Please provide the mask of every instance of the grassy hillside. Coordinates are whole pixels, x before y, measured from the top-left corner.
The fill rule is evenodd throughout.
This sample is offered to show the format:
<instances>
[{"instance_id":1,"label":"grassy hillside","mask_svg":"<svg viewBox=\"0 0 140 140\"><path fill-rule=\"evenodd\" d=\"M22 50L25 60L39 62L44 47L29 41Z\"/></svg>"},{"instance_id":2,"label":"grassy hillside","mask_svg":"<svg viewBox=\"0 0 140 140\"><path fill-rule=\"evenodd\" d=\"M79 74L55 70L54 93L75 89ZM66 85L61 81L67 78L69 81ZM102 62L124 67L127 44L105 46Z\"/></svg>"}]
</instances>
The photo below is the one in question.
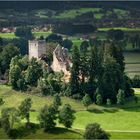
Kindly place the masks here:
<instances>
[{"instance_id":1,"label":"grassy hillside","mask_svg":"<svg viewBox=\"0 0 140 140\"><path fill-rule=\"evenodd\" d=\"M42 131L44 130L39 130L37 129L34 133L32 132L25 137L23 138L69 138L80 138L82 137L76 130L81 133L83 134L83 130L84 130L86 125L89 123L97 122L97 123L101 124L102 128L103 128L111 133L112 138L120 139L121 138L126 138L124 139L133 138L139 138L140 136L140 127L139 129L140 124L139 120L140 112L140 91L139 89L135 89L136 93L137 98L138 96L139 102L136 104L134 101L130 100L123 106L116 106L118 107L112 106L113 107L99 106L93 104L89 107L90 111L86 111L85 107L82 105L80 101L77 101L66 97L62 97L62 100L63 104L68 103L72 105L72 106L76 111L76 119L73 125L72 130L74 131L66 131L65 129L65 132L61 134L61 130L52 134L53 133L47 134ZM33 104L31 112L31 122L38 123L37 116L38 116L38 112L42 106L43 107L46 104L51 104L53 99L51 96L47 97L43 97L35 95L31 95L26 93L22 93L14 91L8 86L0 85L0 97L1 97L5 100L5 104L4 105L0 107L0 111L2 108L9 107L18 107L21 101L28 97L32 98ZM3 131L0 128L0 138L6 138Z\"/></svg>"}]
</instances>

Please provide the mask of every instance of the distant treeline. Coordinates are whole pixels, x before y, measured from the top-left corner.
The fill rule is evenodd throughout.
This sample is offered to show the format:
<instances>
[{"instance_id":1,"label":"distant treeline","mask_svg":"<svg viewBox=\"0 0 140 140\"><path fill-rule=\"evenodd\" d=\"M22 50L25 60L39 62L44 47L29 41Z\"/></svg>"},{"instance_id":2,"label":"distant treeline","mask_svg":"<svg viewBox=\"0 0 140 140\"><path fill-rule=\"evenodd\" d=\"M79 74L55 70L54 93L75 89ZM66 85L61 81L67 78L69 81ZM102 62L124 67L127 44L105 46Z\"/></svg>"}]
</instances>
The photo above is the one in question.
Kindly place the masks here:
<instances>
[{"instance_id":1,"label":"distant treeline","mask_svg":"<svg viewBox=\"0 0 140 140\"><path fill-rule=\"evenodd\" d=\"M89 24L80 24L82 25L79 24L65 23L61 24L59 24L54 26L54 32L57 33L69 35L77 34L78 33L82 33L86 34L87 33L92 33L96 31L94 30L98 29L94 26Z\"/></svg>"},{"instance_id":2,"label":"distant treeline","mask_svg":"<svg viewBox=\"0 0 140 140\"><path fill-rule=\"evenodd\" d=\"M115 8L119 8L126 9L131 8L138 9L139 11L140 5L140 1L117 1L111 2L95 1L1 1L0 4L0 8L3 9L13 9L20 10L35 9L46 8L54 10L64 10L73 8L90 7L98 7Z\"/></svg>"}]
</instances>

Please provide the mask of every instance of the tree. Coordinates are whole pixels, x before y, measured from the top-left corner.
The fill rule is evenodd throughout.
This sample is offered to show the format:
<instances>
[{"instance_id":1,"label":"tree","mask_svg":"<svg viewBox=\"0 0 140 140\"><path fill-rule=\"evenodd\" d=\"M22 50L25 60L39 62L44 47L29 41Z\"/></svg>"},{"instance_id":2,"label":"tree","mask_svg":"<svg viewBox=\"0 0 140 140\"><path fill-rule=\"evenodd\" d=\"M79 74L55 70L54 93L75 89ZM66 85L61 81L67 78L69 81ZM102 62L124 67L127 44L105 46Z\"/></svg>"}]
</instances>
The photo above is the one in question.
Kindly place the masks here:
<instances>
[{"instance_id":1,"label":"tree","mask_svg":"<svg viewBox=\"0 0 140 140\"><path fill-rule=\"evenodd\" d=\"M105 61L104 64L104 70L100 85L100 88L102 91L103 102L106 103L106 101L108 98L112 100L112 103L116 103L116 95L118 94L118 90L123 87L124 82L123 73L121 71L119 66L116 62L112 57L108 56Z\"/></svg>"},{"instance_id":2,"label":"tree","mask_svg":"<svg viewBox=\"0 0 140 140\"><path fill-rule=\"evenodd\" d=\"M53 104L57 111L58 109L58 107L61 106L62 102L61 104L61 99L59 95L57 94L55 94L54 97Z\"/></svg>"},{"instance_id":3,"label":"tree","mask_svg":"<svg viewBox=\"0 0 140 140\"><path fill-rule=\"evenodd\" d=\"M17 37L21 37L29 40L29 39L33 39L33 35L30 27L29 27L23 26L25 27L18 27L16 30L15 34Z\"/></svg>"},{"instance_id":4,"label":"tree","mask_svg":"<svg viewBox=\"0 0 140 140\"><path fill-rule=\"evenodd\" d=\"M119 41L124 39L124 32L122 30L118 29L114 30L115 29L110 29L112 30L109 30L107 34L108 34L108 38L110 39Z\"/></svg>"},{"instance_id":5,"label":"tree","mask_svg":"<svg viewBox=\"0 0 140 140\"><path fill-rule=\"evenodd\" d=\"M12 41L12 42L14 45L15 46L18 48L19 48L21 54L23 55L28 54L28 39L22 38L14 38Z\"/></svg>"},{"instance_id":6,"label":"tree","mask_svg":"<svg viewBox=\"0 0 140 140\"><path fill-rule=\"evenodd\" d=\"M3 38L0 37L0 46L3 46Z\"/></svg>"},{"instance_id":7,"label":"tree","mask_svg":"<svg viewBox=\"0 0 140 140\"><path fill-rule=\"evenodd\" d=\"M18 110L15 108L6 108L2 110L1 113L1 124L4 129L7 134L11 128L12 130L13 128L15 123L20 121L19 116Z\"/></svg>"},{"instance_id":8,"label":"tree","mask_svg":"<svg viewBox=\"0 0 140 140\"><path fill-rule=\"evenodd\" d=\"M119 89L117 96L117 104L124 104L125 100L125 95L123 90Z\"/></svg>"},{"instance_id":9,"label":"tree","mask_svg":"<svg viewBox=\"0 0 140 140\"><path fill-rule=\"evenodd\" d=\"M83 51L87 50L89 46L89 42L85 40L85 41L82 42L80 46L80 50Z\"/></svg>"},{"instance_id":10,"label":"tree","mask_svg":"<svg viewBox=\"0 0 140 140\"><path fill-rule=\"evenodd\" d=\"M80 82L79 76L80 64L80 55L79 50L77 46L74 46L73 50L72 51L72 62L73 64L71 70L70 86L71 92L72 95L78 93L79 93L80 84L79 86Z\"/></svg>"},{"instance_id":11,"label":"tree","mask_svg":"<svg viewBox=\"0 0 140 140\"><path fill-rule=\"evenodd\" d=\"M56 124L55 120L57 119L56 115L56 111L54 107L53 106L49 106L49 108L46 104L41 110L38 118L40 123L41 127L43 127L45 131L48 131L54 128Z\"/></svg>"},{"instance_id":12,"label":"tree","mask_svg":"<svg viewBox=\"0 0 140 140\"><path fill-rule=\"evenodd\" d=\"M86 92L87 92L88 87L87 86L86 77L88 77L88 74L89 70L88 72L89 68L89 64L88 66L89 60L88 51L87 50L84 50L80 51L80 64L79 68L80 72L79 71L81 79L80 82L80 91L78 91L82 94L81 95L85 93Z\"/></svg>"},{"instance_id":13,"label":"tree","mask_svg":"<svg viewBox=\"0 0 140 140\"><path fill-rule=\"evenodd\" d=\"M96 101L97 105L101 105L103 102L102 96L99 94L97 94L96 99Z\"/></svg>"},{"instance_id":14,"label":"tree","mask_svg":"<svg viewBox=\"0 0 140 140\"><path fill-rule=\"evenodd\" d=\"M1 65L1 72L4 74L5 73L8 68L9 70L9 67L11 60L14 56L19 55L19 49L16 47L10 44L4 47L3 48L3 49L0 55Z\"/></svg>"},{"instance_id":15,"label":"tree","mask_svg":"<svg viewBox=\"0 0 140 140\"><path fill-rule=\"evenodd\" d=\"M17 65L13 66L11 66L9 72L9 82L11 85L13 89L18 89L17 81L19 80L21 74L21 70L19 66Z\"/></svg>"},{"instance_id":16,"label":"tree","mask_svg":"<svg viewBox=\"0 0 140 140\"><path fill-rule=\"evenodd\" d=\"M83 97L82 101L85 107L88 107L91 103L92 105L92 101L89 95L87 94Z\"/></svg>"},{"instance_id":17,"label":"tree","mask_svg":"<svg viewBox=\"0 0 140 140\"><path fill-rule=\"evenodd\" d=\"M27 98L23 101L22 101L19 107L19 113L23 120L25 118L27 121L27 125L29 125L30 121L30 111L32 103L31 98Z\"/></svg>"},{"instance_id":18,"label":"tree","mask_svg":"<svg viewBox=\"0 0 140 140\"><path fill-rule=\"evenodd\" d=\"M52 33L53 34L51 34L46 38L46 42L56 42L61 44L62 42L62 36Z\"/></svg>"},{"instance_id":19,"label":"tree","mask_svg":"<svg viewBox=\"0 0 140 140\"><path fill-rule=\"evenodd\" d=\"M135 75L133 79L132 78L132 82L133 88L140 88L140 75Z\"/></svg>"},{"instance_id":20,"label":"tree","mask_svg":"<svg viewBox=\"0 0 140 140\"><path fill-rule=\"evenodd\" d=\"M42 66L42 64L39 60L38 62L36 58L32 58L30 61L28 68L27 68L25 77L26 81L29 85L36 86L37 84L38 79L41 77L42 77L43 73Z\"/></svg>"},{"instance_id":21,"label":"tree","mask_svg":"<svg viewBox=\"0 0 140 140\"><path fill-rule=\"evenodd\" d=\"M98 123L94 123L92 124L88 124L86 127L86 129L84 135L85 139L88 139L86 140L91 139L109 139L110 135L110 134L106 132L102 129Z\"/></svg>"},{"instance_id":22,"label":"tree","mask_svg":"<svg viewBox=\"0 0 140 140\"><path fill-rule=\"evenodd\" d=\"M64 39L62 43L62 45L63 47L68 49L69 51L72 47L73 43L72 41L68 39Z\"/></svg>"},{"instance_id":23,"label":"tree","mask_svg":"<svg viewBox=\"0 0 140 140\"><path fill-rule=\"evenodd\" d=\"M59 118L59 123L63 124L65 127L70 128L71 128L72 125L74 120L75 120L74 112L76 111L72 110L71 106L69 104L65 104L61 110L60 110L58 118Z\"/></svg>"}]
</instances>

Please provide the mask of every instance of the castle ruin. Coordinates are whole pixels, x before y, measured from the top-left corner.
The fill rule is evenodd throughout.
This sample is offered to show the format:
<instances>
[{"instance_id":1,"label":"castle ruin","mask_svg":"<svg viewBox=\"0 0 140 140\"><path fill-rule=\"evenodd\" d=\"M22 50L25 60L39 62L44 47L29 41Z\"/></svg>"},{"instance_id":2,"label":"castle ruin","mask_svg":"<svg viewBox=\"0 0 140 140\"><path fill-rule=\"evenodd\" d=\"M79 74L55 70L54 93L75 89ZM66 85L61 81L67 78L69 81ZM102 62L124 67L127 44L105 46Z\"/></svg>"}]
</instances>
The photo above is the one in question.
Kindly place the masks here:
<instances>
[{"instance_id":1,"label":"castle ruin","mask_svg":"<svg viewBox=\"0 0 140 140\"><path fill-rule=\"evenodd\" d=\"M51 66L54 71L57 72L63 71L65 75L69 75L70 74L69 70L70 72L71 63L70 58L68 54L68 50L66 48L62 47L59 45L58 44L56 48L53 52L53 61L52 66Z\"/></svg>"},{"instance_id":2,"label":"castle ruin","mask_svg":"<svg viewBox=\"0 0 140 140\"><path fill-rule=\"evenodd\" d=\"M41 55L46 54L46 44L45 40L39 40L35 39L37 40L29 40L28 44L29 42L29 45L28 49L30 50L28 50L29 54L29 58L31 59L32 57L37 58L37 59L41 57Z\"/></svg>"},{"instance_id":3,"label":"castle ruin","mask_svg":"<svg viewBox=\"0 0 140 140\"><path fill-rule=\"evenodd\" d=\"M70 71L71 63L70 58L68 54L68 50L66 48L62 47L59 45L57 45L57 46L53 52L53 61L51 67L54 72L61 72L61 71L66 75L70 75ZM31 59L33 57L38 59L41 58L42 55L45 55L47 50L46 49L46 42L43 40L31 40L33 41L29 41L29 59Z\"/></svg>"}]
</instances>

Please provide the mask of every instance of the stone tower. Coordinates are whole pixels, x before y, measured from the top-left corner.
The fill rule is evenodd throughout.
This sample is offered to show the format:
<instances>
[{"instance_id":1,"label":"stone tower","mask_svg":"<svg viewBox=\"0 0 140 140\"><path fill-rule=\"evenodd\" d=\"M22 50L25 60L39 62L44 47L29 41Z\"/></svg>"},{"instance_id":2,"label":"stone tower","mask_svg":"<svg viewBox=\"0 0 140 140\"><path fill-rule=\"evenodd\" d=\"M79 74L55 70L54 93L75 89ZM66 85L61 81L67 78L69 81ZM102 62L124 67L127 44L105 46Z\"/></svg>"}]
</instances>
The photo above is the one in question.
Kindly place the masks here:
<instances>
[{"instance_id":1,"label":"stone tower","mask_svg":"<svg viewBox=\"0 0 140 140\"><path fill-rule=\"evenodd\" d=\"M37 58L37 59L41 57L41 55L46 54L46 45L45 40L29 40L28 45L28 49L29 53L28 51L30 60L32 57Z\"/></svg>"}]
</instances>

